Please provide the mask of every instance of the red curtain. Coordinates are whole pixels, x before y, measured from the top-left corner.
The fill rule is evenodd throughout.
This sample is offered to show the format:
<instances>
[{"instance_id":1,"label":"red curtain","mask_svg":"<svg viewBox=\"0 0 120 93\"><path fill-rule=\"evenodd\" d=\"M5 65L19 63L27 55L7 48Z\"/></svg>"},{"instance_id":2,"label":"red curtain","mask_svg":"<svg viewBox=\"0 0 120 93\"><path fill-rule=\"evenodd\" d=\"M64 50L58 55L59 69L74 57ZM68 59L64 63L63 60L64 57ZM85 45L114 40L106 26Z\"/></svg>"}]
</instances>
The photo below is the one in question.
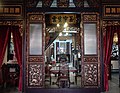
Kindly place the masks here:
<instances>
[{"instance_id":1,"label":"red curtain","mask_svg":"<svg viewBox=\"0 0 120 93\"><path fill-rule=\"evenodd\" d=\"M8 39L9 35L10 31L9 33L9 28L6 26L0 26L0 66L1 68L4 57L5 52L7 43L8 43Z\"/></svg>"},{"instance_id":2,"label":"red curtain","mask_svg":"<svg viewBox=\"0 0 120 93\"><path fill-rule=\"evenodd\" d=\"M118 24L117 28L118 40L118 44L120 48L120 26Z\"/></svg>"},{"instance_id":3,"label":"red curtain","mask_svg":"<svg viewBox=\"0 0 120 93\"><path fill-rule=\"evenodd\" d=\"M19 82L19 91L23 90L22 89L22 38L19 31L19 27L17 26L13 26L11 27L11 31L13 34L13 39L15 51L16 56L18 63L20 67L20 71Z\"/></svg>"},{"instance_id":4,"label":"red curtain","mask_svg":"<svg viewBox=\"0 0 120 93\"><path fill-rule=\"evenodd\" d=\"M0 26L0 83L2 83L2 70L1 69L3 61L6 48L8 41L9 31L8 27L4 26Z\"/></svg>"},{"instance_id":5,"label":"red curtain","mask_svg":"<svg viewBox=\"0 0 120 93\"><path fill-rule=\"evenodd\" d=\"M108 67L110 64L111 59L110 61L112 48L114 34L117 30L115 26L107 26L106 29L106 31L104 35L104 87L105 91L108 91L109 87L108 82Z\"/></svg>"}]
</instances>

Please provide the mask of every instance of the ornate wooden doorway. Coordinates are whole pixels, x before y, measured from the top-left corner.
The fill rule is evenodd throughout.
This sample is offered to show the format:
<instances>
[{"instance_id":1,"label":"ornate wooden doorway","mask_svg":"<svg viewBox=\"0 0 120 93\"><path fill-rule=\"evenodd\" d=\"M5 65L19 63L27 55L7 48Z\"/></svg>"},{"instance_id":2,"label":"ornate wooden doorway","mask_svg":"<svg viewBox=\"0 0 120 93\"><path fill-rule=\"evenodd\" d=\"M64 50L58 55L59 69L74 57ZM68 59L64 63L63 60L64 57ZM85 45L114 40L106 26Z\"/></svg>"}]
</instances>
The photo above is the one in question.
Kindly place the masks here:
<instances>
[{"instance_id":1,"label":"ornate wooden doorway","mask_svg":"<svg viewBox=\"0 0 120 93\"><path fill-rule=\"evenodd\" d=\"M45 15L41 13L37 12L27 13L27 24L26 39L27 43L26 50L27 48L26 54L27 52L26 67L27 67L26 72L26 93L39 92L41 91L46 93L50 92L60 91L63 93L67 91L71 92L70 93L74 92L73 91L77 93L81 91L86 93L88 91L84 88L88 88L92 91L95 91L99 93L100 91L99 86L100 88L100 53L99 46L100 48L99 35L100 32L99 27L99 14L97 13L82 13L81 16L82 20L80 26L81 24L81 42L82 58L81 56L82 62L82 89L70 89L72 88L64 89L44 89L45 70L44 54L45 44L45 38L44 40L45 34L44 36L45 30ZM90 36L89 37L89 38L86 37ZM90 34L91 33L93 34ZM37 44L39 45L36 45ZM91 44L93 45L90 45Z\"/></svg>"}]
</instances>

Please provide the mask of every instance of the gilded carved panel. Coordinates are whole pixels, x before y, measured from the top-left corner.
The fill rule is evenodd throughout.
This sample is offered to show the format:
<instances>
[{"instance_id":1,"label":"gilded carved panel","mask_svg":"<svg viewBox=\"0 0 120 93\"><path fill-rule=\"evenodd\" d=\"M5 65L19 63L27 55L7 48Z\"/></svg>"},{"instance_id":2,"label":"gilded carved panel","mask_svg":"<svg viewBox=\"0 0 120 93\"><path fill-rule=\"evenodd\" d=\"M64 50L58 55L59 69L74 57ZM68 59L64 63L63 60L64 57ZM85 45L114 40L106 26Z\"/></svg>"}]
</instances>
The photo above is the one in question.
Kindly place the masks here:
<instances>
[{"instance_id":1,"label":"gilded carved panel","mask_svg":"<svg viewBox=\"0 0 120 93\"><path fill-rule=\"evenodd\" d=\"M98 57L84 57L84 62L98 62Z\"/></svg>"},{"instance_id":2,"label":"gilded carved panel","mask_svg":"<svg viewBox=\"0 0 120 93\"><path fill-rule=\"evenodd\" d=\"M43 62L43 60L44 62L43 57L38 57L34 56L36 57L29 57L29 62Z\"/></svg>"},{"instance_id":3,"label":"gilded carved panel","mask_svg":"<svg viewBox=\"0 0 120 93\"><path fill-rule=\"evenodd\" d=\"M36 87L40 88L44 86L44 81L43 83L44 79L44 55L37 55L35 54L29 55L30 41L30 33L31 33L30 31L38 32L42 32L39 35L41 35L40 39L41 41L40 43L42 47L41 46L41 51L45 50L44 49L44 34L43 36L44 30L44 25L43 27L44 21L44 17L42 13L38 12L31 12L27 13L27 21L26 40L27 43L26 48L26 54L27 52L26 56L27 56L26 58L27 68L26 72L27 76L26 78L27 82L27 87L32 88L36 88ZM35 27L37 26L38 27L36 31L35 29L33 30L29 30L31 29L30 27L31 25L30 25L31 23L34 28ZM34 36L38 35L39 34L38 33L34 35ZM37 51L39 50L35 47L34 49L38 50ZM36 44L35 41L34 43ZM40 27L39 25L40 23ZM39 40L38 38L37 40Z\"/></svg>"},{"instance_id":4,"label":"gilded carved panel","mask_svg":"<svg viewBox=\"0 0 120 93\"><path fill-rule=\"evenodd\" d=\"M83 21L97 21L97 15L95 14L87 15L89 14L84 14L83 17Z\"/></svg>"},{"instance_id":5,"label":"gilded carved panel","mask_svg":"<svg viewBox=\"0 0 120 93\"><path fill-rule=\"evenodd\" d=\"M38 2L38 0L26 0L27 4L26 6L29 7L36 7L36 5Z\"/></svg>"},{"instance_id":6,"label":"gilded carved panel","mask_svg":"<svg viewBox=\"0 0 120 93\"><path fill-rule=\"evenodd\" d=\"M74 3L76 7L83 7L84 5L84 0L73 0Z\"/></svg>"},{"instance_id":7,"label":"gilded carved panel","mask_svg":"<svg viewBox=\"0 0 120 93\"><path fill-rule=\"evenodd\" d=\"M42 87L43 83L43 65L39 64L28 64L28 86L31 87L37 87L35 86L39 87Z\"/></svg>"},{"instance_id":8,"label":"gilded carved panel","mask_svg":"<svg viewBox=\"0 0 120 93\"><path fill-rule=\"evenodd\" d=\"M10 16L8 17L17 16L22 16L23 12L22 14L22 5L0 5L0 16L8 16L6 17Z\"/></svg>"},{"instance_id":9,"label":"gilded carved panel","mask_svg":"<svg viewBox=\"0 0 120 93\"><path fill-rule=\"evenodd\" d=\"M82 61L82 86L85 87L96 87L94 88L100 87L100 23L99 14L96 12L84 12L86 13L82 13L81 16L82 21L81 22L81 46L82 56L81 61L82 59L81 63ZM92 52L86 55L85 53L84 55L85 50L84 52L85 44L84 46L85 40L85 28L83 27L87 27L83 25L85 24L96 24L96 35L95 33L96 39L96 54L92 54ZM87 28L88 32L92 31L93 33L93 30L88 29ZM91 38L86 38L86 40L88 40ZM88 43L88 47L90 47L89 45ZM93 40L94 42L94 39Z\"/></svg>"},{"instance_id":10,"label":"gilded carved panel","mask_svg":"<svg viewBox=\"0 0 120 93\"><path fill-rule=\"evenodd\" d=\"M102 27L103 31L102 29L103 33L103 37L105 34L106 30L106 26L111 26L120 25L120 21L116 21L108 20L104 20L103 23L103 27L102 25L103 29Z\"/></svg>"},{"instance_id":11,"label":"gilded carved panel","mask_svg":"<svg viewBox=\"0 0 120 93\"><path fill-rule=\"evenodd\" d=\"M43 19L43 15L42 15L38 13L36 14L28 14L29 16L29 20L30 22L34 21L34 22L38 21L42 21Z\"/></svg>"},{"instance_id":12,"label":"gilded carved panel","mask_svg":"<svg viewBox=\"0 0 120 93\"><path fill-rule=\"evenodd\" d=\"M23 20L11 20L13 21L9 20L3 20L5 21L0 21L0 25L6 25L15 26L19 26L19 30L22 37L23 34L23 22L24 24Z\"/></svg>"},{"instance_id":13,"label":"gilded carved panel","mask_svg":"<svg viewBox=\"0 0 120 93\"><path fill-rule=\"evenodd\" d=\"M84 82L84 86L98 86L98 64L93 63L91 64L87 64L89 63L85 64L84 65L84 80L83 80Z\"/></svg>"},{"instance_id":14,"label":"gilded carved panel","mask_svg":"<svg viewBox=\"0 0 120 93\"><path fill-rule=\"evenodd\" d=\"M50 7L53 1L54 0L43 0L43 3L44 7Z\"/></svg>"},{"instance_id":15,"label":"gilded carved panel","mask_svg":"<svg viewBox=\"0 0 120 93\"><path fill-rule=\"evenodd\" d=\"M69 6L69 0L57 0L57 3L58 7L64 7L64 8Z\"/></svg>"},{"instance_id":16,"label":"gilded carved panel","mask_svg":"<svg viewBox=\"0 0 120 93\"><path fill-rule=\"evenodd\" d=\"M103 9L104 13L103 11L103 17L112 17L110 18L116 17L120 17L120 5L107 5L109 4L105 5L104 4Z\"/></svg>"}]
</instances>

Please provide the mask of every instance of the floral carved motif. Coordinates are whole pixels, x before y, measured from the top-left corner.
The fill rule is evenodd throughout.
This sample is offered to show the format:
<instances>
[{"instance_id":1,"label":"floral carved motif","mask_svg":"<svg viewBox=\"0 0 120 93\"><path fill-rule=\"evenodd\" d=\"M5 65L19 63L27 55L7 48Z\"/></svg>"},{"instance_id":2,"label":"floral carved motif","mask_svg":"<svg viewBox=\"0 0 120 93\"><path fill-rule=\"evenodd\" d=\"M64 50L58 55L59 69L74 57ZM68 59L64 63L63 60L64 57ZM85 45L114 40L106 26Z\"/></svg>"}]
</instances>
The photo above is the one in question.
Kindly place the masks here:
<instances>
[{"instance_id":1,"label":"floral carved motif","mask_svg":"<svg viewBox=\"0 0 120 93\"><path fill-rule=\"evenodd\" d=\"M92 85L93 86L97 86L98 84L98 64L85 64L84 67L84 86L88 86Z\"/></svg>"},{"instance_id":2,"label":"floral carved motif","mask_svg":"<svg viewBox=\"0 0 120 93\"><path fill-rule=\"evenodd\" d=\"M83 20L86 21L97 21L97 15L93 14L89 15L91 14L87 15L89 14L86 15L86 13L83 17Z\"/></svg>"},{"instance_id":3,"label":"floral carved motif","mask_svg":"<svg viewBox=\"0 0 120 93\"><path fill-rule=\"evenodd\" d=\"M98 57L84 57L84 62L98 62Z\"/></svg>"},{"instance_id":4,"label":"floral carved motif","mask_svg":"<svg viewBox=\"0 0 120 93\"><path fill-rule=\"evenodd\" d=\"M50 7L53 1L54 0L43 0L43 3L44 7Z\"/></svg>"},{"instance_id":5,"label":"floral carved motif","mask_svg":"<svg viewBox=\"0 0 120 93\"><path fill-rule=\"evenodd\" d=\"M23 33L23 20L14 20L10 21L8 20L6 21L0 21L0 25L6 25L15 26L19 26L20 30L19 28L19 31L22 37Z\"/></svg>"},{"instance_id":6,"label":"floral carved motif","mask_svg":"<svg viewBox=\"0 0 120 93\"><path fill-rule=\"evenodd\" d=\"M64 7L64 8L69 6L69 0L57 0L57 3L58 7Z\"/></svg>"},{"instance_id":7,"label":"floral carved motif","mask_svg":"<svg viewBox=\"0 0 120 93\"><path fill-rule=\"evenodd\" d=\"M43 58L41 57L29 57L29 62L43 62Z\"/></svg>"},{"instance_id":8,"label":"floral carved motif","mask_svg":"<svg viewBox=\"0 0 120 93\"><path fill-rule=\"evenodd\" d=\"M43 78L41 77L43 77L42 66L43 65L37 64L29 64L28 69L29 78L27 79L29 79L28 82L29 86L37 86L41 87L42 85Z\"/></svg>"},{"instance_id":9,"label":"floral carved motif","mask_svg":"<svg viewBox=\"0 0 120 93\"><path fill-rule=\"evenodd\" d=\"M36 0L26 0L27 4L27 7L36 7L36 4L39 2Z\"/></svg>"},{"instance_id":10,"label":"floral carved motif","mask_svg":"<svg viewBox=\"0 0 120 93\"><path fill-rule=\"evenodd\" d=\"M73 0L74 3L76 7L83 7L84 5L84 1L82 0Z\"/></svg>"},{"instance_id":11,"label":"floral carved motif","mask_svg":"<svg viewBox=\"0 0 120 93\"><path fill-rule=\"evenodd\" d=\"M29 21L42 21L43 19L42 15L38 14L34 14L36 15L32 14L30 15L29 16Z\"/></svg>"},{"instance_id":12,"label":"floral carved motif","mask_svg":"<svg viewBox=\"0 0 120 93\"><path fill-rule=\"evenodd\" d=\"M106 30L106 26L111 26L120 25L120 21L116 21L106 20L108 21L103 21L103 37L105 34Z\"/></svg>"}]
</instances>

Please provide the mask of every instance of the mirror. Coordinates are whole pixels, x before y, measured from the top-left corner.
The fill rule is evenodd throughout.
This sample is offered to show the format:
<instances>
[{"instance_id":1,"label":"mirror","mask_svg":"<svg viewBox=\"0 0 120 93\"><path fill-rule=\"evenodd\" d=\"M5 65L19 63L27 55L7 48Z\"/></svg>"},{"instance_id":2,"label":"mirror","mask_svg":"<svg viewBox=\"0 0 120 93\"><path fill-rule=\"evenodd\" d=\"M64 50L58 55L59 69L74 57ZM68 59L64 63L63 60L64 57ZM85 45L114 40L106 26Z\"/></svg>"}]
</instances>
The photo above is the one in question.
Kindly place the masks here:
<instances>
[{"instance_id":1,"label":"mirror","mask_svg":"<svg viewBox=\"0 0 120 93\"><path fill-rule=\"evenodd\" d=\"M29 45L30 47L29 52L30 50L30 55L42 55L42 24L30 24L30 28L29 26L30 32L30 36L29 34L30 38L30 42Z\"/></svg>"},{"instance_id":2,"label":"mirror","mask_svg":"<svg viewBox=\"0 0 120 93\"><path fill-rule=\"evenodd\" d=\"M96 24L94 23L85 23L84 26L84 54L87 55L92 55L90 54L96 55L97 53L97 42L96 29Z\"/></svg>"}]
</instances>

